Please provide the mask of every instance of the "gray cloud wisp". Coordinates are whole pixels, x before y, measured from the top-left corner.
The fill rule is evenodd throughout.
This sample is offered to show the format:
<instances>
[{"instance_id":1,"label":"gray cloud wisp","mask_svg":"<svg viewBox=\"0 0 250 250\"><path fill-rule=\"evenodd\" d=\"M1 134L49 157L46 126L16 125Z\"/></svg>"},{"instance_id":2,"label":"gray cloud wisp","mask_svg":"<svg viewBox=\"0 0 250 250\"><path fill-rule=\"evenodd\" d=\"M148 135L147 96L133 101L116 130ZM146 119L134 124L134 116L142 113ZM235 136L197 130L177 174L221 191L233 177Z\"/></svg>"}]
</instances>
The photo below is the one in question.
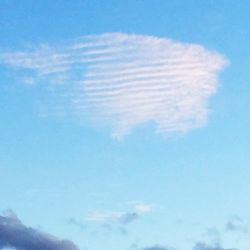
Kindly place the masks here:
<instances>
[{"instance_id":1,"label":"gray cloud wisp","mask_svg":"<svg viewBox=\"0 0 250 250\"><path fill-rule=\"evenodd\" d=\"M249 226L250 228L249 222L244 221L244 220L237 216L234 216L232 217L227 221L225 229L227 230L225 231L232 232L237 232L244 233L248 234L249 232Z\"/></svg>"}]
</instances>

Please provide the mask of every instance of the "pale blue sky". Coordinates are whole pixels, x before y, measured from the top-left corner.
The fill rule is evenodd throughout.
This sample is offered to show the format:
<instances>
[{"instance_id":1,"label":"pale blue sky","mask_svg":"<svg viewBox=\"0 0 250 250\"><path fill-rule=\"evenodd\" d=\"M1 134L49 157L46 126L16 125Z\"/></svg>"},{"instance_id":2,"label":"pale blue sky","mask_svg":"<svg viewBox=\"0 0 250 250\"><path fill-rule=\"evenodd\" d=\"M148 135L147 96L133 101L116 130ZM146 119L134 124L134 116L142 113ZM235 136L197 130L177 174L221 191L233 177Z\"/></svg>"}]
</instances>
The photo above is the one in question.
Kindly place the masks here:
<instances>
[{"instance_id":1,"label":"pale blue sky","mask_svg":"<svg viewBox=\"0 0 250 250\"><path fill-rule=\"evenodd\" d=\"M149 249L154 246L172 247L181 250L192 249L198 241L213 247L216 242L223 248L249 249L250 239L250 203L248 194L250 190L250 113L250 76L249 72L250 58L250 2L242 0L237 1L225 0L214 1L122 0L76 0L72 1L60 0L53 1L47 0L2 0L0 4L0 141L0 211L11 209L25 225L40 229L60 238L66 238L76 243L80 249L101 250ZM110 121L106 113L100 117L93 112L94 123L86 113L75 113L70 109L66 100L57 97L67 93L74 81L86 71L84 64L80 71L73 69L69 78L54 90L53 81L59 78L39 77L34 66L21 66L7 60L3 55L10 53L13 59L17 51L31 53L44 44L64 53L66 45L90 35L112 34L117 32L130 35L137 34L143 36L132 41L133 45L149 36L163 38L186 44L196 44L225 58L228 65L214 73L218 78L216 94L208 96L207 119L199 128L193 127L185 133L171 132L156 133L155 125L162 117L168 126L172 121L165 116L158 118L152 115L148 122L136 123L139 114L135 105L130 132L122 134L118 139L112 136L113 127L119 126L120 113ZM61 116L54 110L48 109L53 104L67 114ZM207 60L217 64L217 59L207 56ZM198 52L192 57L205 61ZM172 102L163 108L172 109ZM173 126L184 125L179 120ZM51 92L47 91L46 86L53 88ZM131 217L127 223L122 219ZM228 223L235 225L230 230ZM28 54L23 60L30 59ZM65 77L57 73L56 77ZM178 95L173 100L178 102ZM194 105L194 112L199 109Z\"/></svg>"}]
</instances>

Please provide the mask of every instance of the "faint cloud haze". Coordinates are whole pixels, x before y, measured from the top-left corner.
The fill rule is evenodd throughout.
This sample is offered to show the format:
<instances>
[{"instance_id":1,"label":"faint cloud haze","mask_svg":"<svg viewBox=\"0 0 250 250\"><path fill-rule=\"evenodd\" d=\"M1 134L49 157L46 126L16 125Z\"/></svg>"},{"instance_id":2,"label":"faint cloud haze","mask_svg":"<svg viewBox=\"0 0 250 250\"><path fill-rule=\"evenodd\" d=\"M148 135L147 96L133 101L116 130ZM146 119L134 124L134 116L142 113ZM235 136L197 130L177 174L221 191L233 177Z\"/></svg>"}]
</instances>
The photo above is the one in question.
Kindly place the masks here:
<instances>
[{"instance_id":1,"label":"faint cloud haze","mask_svg":"<svg viewBox=\"0 0 250 250\"><path fill-rule=\"evenodd\" d=\"M28 70L27 76L23 78L25 83L35 88L39 83L43 83L50 91L48 98L53 104L50 112L64 112L66 115L89 119L93 121L101 122L112 129L114 137L120 138L129 133L132 129L141 124L150 123L154 124L158 133L186 132L192 129L200 127L206 123L209 111L208 106L209 98L216 92L218 83L218 73L228 63L224 57L199 45L179 42L169 39L143 35L116 33L87 36L73 40L63 45L42 45L32 50L24 51L0 53L0 62L16 68Z\"/></svg>"}]
</instances>

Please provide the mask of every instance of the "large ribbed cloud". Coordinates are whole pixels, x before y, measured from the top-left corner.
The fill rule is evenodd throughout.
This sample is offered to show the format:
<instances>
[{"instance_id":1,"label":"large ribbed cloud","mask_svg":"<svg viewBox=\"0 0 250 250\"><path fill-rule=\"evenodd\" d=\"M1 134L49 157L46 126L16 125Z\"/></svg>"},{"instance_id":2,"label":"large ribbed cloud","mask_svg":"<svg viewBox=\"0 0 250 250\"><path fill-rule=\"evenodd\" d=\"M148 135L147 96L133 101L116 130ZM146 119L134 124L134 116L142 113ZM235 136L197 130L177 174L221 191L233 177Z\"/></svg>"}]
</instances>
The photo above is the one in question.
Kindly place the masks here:
<instances>
[{"instance_id":1,"label":"large ribbed cloud","mask_svg":"<svg viewBox=\"0 0 250 250\"><path fill-rule=\"evenodd\" d=\"M98 119L112 127L114 136L120 137L126 134L133 128L140 124L150 122L154 123L158 132L166 133L171 132L184 132L201 126L206 122L208 113L208 101L210 96L216 92L218 72L225 66L226 60L218 53L210 51L199 45L183 43L163 38L141 35L114 33L88 36L72 41L66 45L54 46L41 46L33 51L4 53L0 54L0 60L9 65L31 70L37 73L35 77L26 77L26 82L33 83L44 80L53 90L52 100L55 106L60 104L59 110L67 109L68 114Z\"/></svg>"}]
</instances>

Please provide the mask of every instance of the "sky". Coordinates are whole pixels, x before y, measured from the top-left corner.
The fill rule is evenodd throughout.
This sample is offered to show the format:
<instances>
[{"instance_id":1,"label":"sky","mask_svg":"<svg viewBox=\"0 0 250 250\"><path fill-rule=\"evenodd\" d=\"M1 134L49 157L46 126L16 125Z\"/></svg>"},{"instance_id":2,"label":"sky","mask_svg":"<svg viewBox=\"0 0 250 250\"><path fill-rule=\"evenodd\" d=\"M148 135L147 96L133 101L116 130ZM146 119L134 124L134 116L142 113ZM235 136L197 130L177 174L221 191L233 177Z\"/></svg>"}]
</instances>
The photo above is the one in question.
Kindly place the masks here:
<instances>
[{"instance_id":1,"label":"sky","mask_svg":"<svg viewBox=\"0 0 250 250\"><path fill-rule=\"evenodd\" d=\"M72 1L60 0L0 0L0 223L0 249L47 250L224 250L248 250L250 245L250 203L249 199L250 155L250 77L249 73L250 57L250 2L246 0L235 1L231 0L184 1L178 0L76 0Z\"/></svg>"}]
</instances>

